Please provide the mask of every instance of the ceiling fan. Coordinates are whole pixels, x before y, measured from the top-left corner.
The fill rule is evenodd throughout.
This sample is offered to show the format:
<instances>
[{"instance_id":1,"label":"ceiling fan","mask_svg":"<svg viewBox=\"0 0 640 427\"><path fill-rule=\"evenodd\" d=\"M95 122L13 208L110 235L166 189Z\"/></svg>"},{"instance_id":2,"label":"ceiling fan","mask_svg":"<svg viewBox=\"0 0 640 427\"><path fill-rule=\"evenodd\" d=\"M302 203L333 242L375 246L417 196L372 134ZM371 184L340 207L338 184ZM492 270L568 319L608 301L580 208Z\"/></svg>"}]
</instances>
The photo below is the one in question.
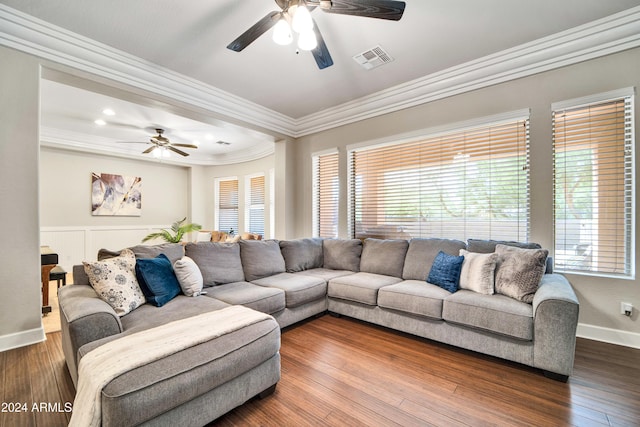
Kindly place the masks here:
<instances>
[{"instance_id":1,"label":"ceiling fan","mask_svg":"<svg viewBox=\"0 0 640 427\"><path fill-rule=\"evenodd\" d=\"M189 154L175 147L180 147L197 149L198 146L191 144L171 143L169 139L163 136L164 130L160 128L156 128L157 135L150 137L148 144L152 144L153 145L141 153L143 154L147 154L157 149L166 150L170 150L182 156L189 156ZM132 142L135 143L141 143L139 142Z\"/></svg>"},{"instance_id":2,"label":"ceiling fan","mask_svg":"<svg viewBox=\"0 0 640 427\"><path fill-rule=\"evenodd\" d=\"M319 69L323 69L333 65L333 61L318 27L310 16L304 17L307 27L300 31L296 27L300 27L298 16L309 15L305 12L298 13L304 9L311 13L316 7L327 13L350 15L398 21L403 15L406 3L402 1L386 0L274 0L281 10L270 12L226 47L231 50L240 52L268 30L275 26L277 31L281 25L286 33L279 33L283 36L282 43L274 39L277 43L287 44L291 37L291 31L285 28L289 25L300 34L299 47L304 50L311 50ZM306 42L311 43L306 45L309 49L303 46ZM315 40L310 40L314 36Z\"/></svg>"}]
</instances>

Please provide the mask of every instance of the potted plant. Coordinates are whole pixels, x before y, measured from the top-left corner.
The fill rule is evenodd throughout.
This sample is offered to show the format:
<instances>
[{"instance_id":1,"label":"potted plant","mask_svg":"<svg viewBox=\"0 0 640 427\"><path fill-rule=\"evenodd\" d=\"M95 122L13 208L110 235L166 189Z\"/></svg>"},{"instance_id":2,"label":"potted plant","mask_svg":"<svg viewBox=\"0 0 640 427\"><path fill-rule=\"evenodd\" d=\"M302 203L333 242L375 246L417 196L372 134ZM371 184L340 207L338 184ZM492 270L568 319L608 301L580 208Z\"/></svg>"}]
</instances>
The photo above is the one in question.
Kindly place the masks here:
<instances>
[{"instance_id":1,"label":"potted plant","mask_svg":"<svg viewBox=\"0 0 640 427\"><path fill-rule=\"evenodd\" d=\"M181 220L174 222L171 227L171 231L164 229L158 232L152 233L146 236L142 241L143 242L154 239L159 238L164 240L170 243L178 243L182 241L183 234L189 233L194 231L198 231L202 228L201 225L193 223L183 224L186 220L186 217Z\"/></svg>"}]
</instances>

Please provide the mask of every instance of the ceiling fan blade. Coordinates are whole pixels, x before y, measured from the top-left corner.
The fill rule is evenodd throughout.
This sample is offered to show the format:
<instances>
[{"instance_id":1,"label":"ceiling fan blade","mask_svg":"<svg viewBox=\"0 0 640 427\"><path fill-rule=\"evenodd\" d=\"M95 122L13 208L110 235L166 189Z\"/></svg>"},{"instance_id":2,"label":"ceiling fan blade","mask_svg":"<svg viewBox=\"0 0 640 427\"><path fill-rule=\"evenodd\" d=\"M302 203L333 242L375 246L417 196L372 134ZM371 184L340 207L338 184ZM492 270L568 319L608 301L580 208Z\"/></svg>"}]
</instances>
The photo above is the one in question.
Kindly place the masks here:
<instances>
[{"instance_id":1,"label":"ceiling fan blade","mask_svg":"<svg viewBox=\"0 0 640 427\"><path fill-rule=\"evenodd\" d=\"M171 145L166 145L168 146L164 147L178 154L187 157L185 156L189 156L189 154L176 148Z\"/></svg>"},{"instance_id":2,"label":"ceiling fan blade","mask_svg":"<svg viewBox=\"0 0 640 427\"><path fill-rule=\"evenodd\" d=\"M402 18L406 4L404 1L385 0L332 0L330 8L320 7L326 12L330 13L350 15L391 20L397 21Z\"/></svg>"},{"instance_id":3,"label":"ceiling fan blade","mask_svg":"<svg viewBox=\"0 0 640 427\"><path fill-rule=\"evenodd\" d=\"M154 145L150 147L149 148L142 152L142 154L147 154L151 152L157 148L157 147L158 146Z\"/></svg>"},{"instance_id":4,"label":"ceiling fan blade","mask_svg":"<svg viewBox=\"0 0 640 427\"><path fill-rule=\"evenodd\" d=\"M264 17L227 46L228 49L238 52L241 51L276 24L281 14L279 11L273 11Z\"/></svg>"},{"instance_id":5,"label":"ceiling fan blade","mask_svg":"<svg viewBox=\"0 0 640 427\"><path fill-rule=\"evenodd\" d=\"M170 144L175 147L181 147L197 149L198 147L197 145L191 144L175 143Z\"/></svg>"},{"instance_id":6,"label":"ceiling fan blade","mask_svg":"<svg viewBox=\"0 0 640 427\"><path fill-rule=\"evenodd\" d=\"M311 52L318 66L321 70L330 66L333 65L333 61L326 44L322 36L317 24L314 19L314 25L313 29L316 37L317 42L317 46Z\"/></svg>"}]
</instances>

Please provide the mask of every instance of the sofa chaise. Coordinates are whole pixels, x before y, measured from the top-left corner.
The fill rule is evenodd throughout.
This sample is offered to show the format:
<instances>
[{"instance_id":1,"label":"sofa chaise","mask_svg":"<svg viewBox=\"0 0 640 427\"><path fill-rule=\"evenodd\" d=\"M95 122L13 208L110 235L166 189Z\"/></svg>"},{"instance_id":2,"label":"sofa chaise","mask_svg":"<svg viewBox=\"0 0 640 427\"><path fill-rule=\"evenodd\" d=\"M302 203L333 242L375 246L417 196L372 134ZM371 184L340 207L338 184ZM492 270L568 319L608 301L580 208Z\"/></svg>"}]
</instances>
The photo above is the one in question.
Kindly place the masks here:
<instances>
[{"instance_id":1,"label":"sofa chaise","mask_svg":"<svg viewBox=\"0 0 640 427\"><path fill-rule=\"evenodd\" d=\"M345 239L251 240L234 243L215 243L207 242L130 247L138 260L166 257L172 264L187 257L196 264L202 277L203 293L196 297L176 295L159 307L146 303L126 314L119 313L93 289L83 266L74 266L74 285L60 288L59 295L64 356L74 383L78 383L78 363L90 352L108 342L173 321L232 306L240 305L269 315L267 319L124 373L102 389L102 425L164 425L173 422L183 425L204 425L253 397L273 391L280 377L280 329L326 312L346 316L541 369L547 376L565 381L572 372L579 304L573 289L564 276L553 273L546 252L537 245L481 240L459 241L455 240L415 238L411 240ZM461 289L452 289L431 283L440 280L435 273L448 271L450 261L459 264L458 277ZM500 273L517 281L515 289L499 288ZM522 278L535 280L535 288L523 291L517 284ZM538 276L527 274L534 267L519 261L533 256L536 270L543 269ZM101 250L97 259L108 259L121 253ZM476 289L479 276L484 287L490 281L491 289ZM463 288L465 280L474 286Z\"/></svg>"}]
</instances>

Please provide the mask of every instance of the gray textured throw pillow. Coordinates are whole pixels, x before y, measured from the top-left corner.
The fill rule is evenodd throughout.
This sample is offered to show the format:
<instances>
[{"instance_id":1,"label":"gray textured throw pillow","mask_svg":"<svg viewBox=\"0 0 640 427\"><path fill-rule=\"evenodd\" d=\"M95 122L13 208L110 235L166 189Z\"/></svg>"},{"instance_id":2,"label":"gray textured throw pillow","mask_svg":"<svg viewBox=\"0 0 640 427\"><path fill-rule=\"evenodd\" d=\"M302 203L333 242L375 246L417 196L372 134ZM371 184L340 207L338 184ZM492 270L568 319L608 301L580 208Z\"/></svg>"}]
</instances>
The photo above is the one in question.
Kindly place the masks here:
<instances>
[{"instance_id":1,"label":"gray textured throw pillow","mask_svg":"<svg viewBox=\"0 0 640 427\"><path fill-rule=\"evenodd\" d=\"M500 255L502 259L497 268L495 288L496 292L516 299L528 303L532 303L534 295L544 274L546 266L546 260L549 252L545 249L523 249L505 245L499 244L496 247L496 253Z\"/></svg>"}]
</instances>

